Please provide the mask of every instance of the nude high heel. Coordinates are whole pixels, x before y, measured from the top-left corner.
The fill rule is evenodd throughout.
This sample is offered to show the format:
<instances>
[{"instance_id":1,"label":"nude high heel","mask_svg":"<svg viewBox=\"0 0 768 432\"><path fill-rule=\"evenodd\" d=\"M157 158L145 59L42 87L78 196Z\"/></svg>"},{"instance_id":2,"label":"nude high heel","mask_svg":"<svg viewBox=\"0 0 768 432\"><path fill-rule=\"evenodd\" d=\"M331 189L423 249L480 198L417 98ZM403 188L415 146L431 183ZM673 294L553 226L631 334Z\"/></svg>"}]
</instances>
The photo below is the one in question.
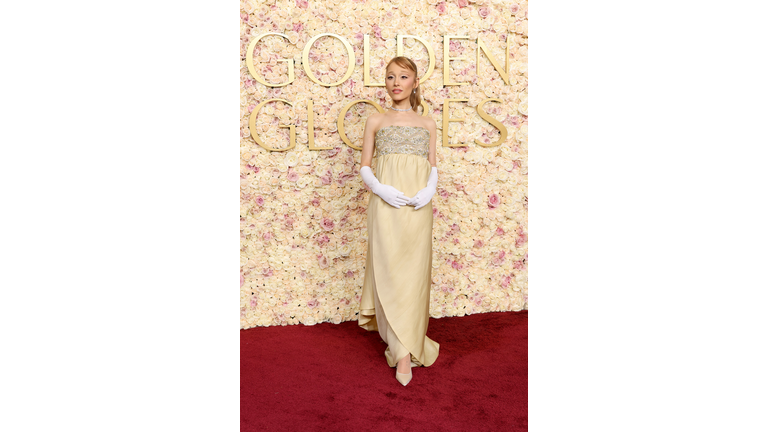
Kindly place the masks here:
<instances>
[{"instance_id":1,"label":"nude high heel","mask_svg":"<svg viewBox=\"0 0 768 432\"><path fill-rule=\"evenodd\" d=\"M412 371L407 374L403 374L396 371L396 377L397 381L401 383L404 387L405 386L411 381L412 377Z\"/></svg>"}]
</instances>

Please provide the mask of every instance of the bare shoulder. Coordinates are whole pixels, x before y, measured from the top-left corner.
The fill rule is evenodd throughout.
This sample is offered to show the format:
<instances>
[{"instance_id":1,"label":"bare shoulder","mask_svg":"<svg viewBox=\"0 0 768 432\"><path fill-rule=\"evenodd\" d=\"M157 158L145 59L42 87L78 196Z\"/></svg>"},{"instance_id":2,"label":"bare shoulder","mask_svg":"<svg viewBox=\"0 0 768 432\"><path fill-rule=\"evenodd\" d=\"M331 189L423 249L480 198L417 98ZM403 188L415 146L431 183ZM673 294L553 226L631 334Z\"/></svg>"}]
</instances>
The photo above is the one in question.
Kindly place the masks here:
<instances>
[{"instance_id":1,"label":"bare shoulder","mask_svg":"<svg viewBox=\"0 0 768 432\"><path fill-rule=\"evenodd\" d=\"M431 132L435 132L436 130L436 122L430 117L420 117L421 122L420 126L424 127L425 128Z\"/></svg>"},{"instance_id":2,"label":"bare shoulder","mask_svg":"<svg viewBox=\"0 0 768 432\"><path fill-rule=\"evenodd\" d=\"M384 119L384 114L377 112L367 117L365 128L371 130L376 131L382 123Z\"/></svg>"}]
</instances>

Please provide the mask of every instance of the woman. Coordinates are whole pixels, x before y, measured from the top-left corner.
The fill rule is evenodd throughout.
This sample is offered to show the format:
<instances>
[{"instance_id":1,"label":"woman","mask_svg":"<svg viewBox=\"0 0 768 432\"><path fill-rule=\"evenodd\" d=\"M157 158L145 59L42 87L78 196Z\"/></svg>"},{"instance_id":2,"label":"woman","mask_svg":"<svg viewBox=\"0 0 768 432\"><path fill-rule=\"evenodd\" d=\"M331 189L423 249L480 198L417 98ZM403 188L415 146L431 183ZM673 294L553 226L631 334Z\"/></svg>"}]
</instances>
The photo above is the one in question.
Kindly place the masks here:
<instances>
[{"instance_id":1,"label":"woman","mask_svg":"<svg viewBox=\"0 0 768 432\"><path fill-rule=\"evenodd\" d=\"M372 191L367 211L368 247L359 321L359 325L369 331L377 331L388 345L385 356L390 367L396 367L396 379L405 387L412 378L411 366L430 366L438 356L439 344L426 337L429 314L429 298L431 286L432 244L432 209L431 200L436 191L437 179L436 156L436 124L431 118L418 115L416 111L421 101L417 68L413 61L405 57L396 57L387 64L385 84L393 105L383 113L376 113L367 119L364 132L360 171L364 182ZM370 169L376 147L375 170Z\"/></svg>"}]
</instances>

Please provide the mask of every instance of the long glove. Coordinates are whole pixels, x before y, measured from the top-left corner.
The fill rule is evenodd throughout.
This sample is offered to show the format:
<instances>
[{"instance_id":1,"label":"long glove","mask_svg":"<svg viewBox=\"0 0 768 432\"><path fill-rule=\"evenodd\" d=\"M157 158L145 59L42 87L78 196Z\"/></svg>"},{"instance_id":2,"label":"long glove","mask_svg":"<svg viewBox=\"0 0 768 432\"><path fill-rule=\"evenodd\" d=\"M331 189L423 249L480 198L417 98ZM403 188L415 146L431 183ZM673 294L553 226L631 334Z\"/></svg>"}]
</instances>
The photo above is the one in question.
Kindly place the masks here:
<instances>
[{"instance_id":1,"label":"long glove","mask_svg":"<svg viewBox=\"0 0 768 432\"><path fill-rule=\"evenodd\" d=\"M363 166L360 171L363 180L373 193L379 196L386 202L392 206L399 209L401 205L405 205L411 200L401 192L392 186L379 183L369 166Z\"/></svg>"},{"instance_id":2,"label":"long glove","mask_svg":"<svg viewBox=\"0 0 768 432\"><path fill-rule=\"evenodd\" d=\"M431 200L436 192L437 180L438 180L437 169L436 167L432 167L430 175L428 181L427 186L421 190L412 198L411 198L407 204L415 206L414 210L418 210L428 204Z\"/></svg>"}]
</instances>

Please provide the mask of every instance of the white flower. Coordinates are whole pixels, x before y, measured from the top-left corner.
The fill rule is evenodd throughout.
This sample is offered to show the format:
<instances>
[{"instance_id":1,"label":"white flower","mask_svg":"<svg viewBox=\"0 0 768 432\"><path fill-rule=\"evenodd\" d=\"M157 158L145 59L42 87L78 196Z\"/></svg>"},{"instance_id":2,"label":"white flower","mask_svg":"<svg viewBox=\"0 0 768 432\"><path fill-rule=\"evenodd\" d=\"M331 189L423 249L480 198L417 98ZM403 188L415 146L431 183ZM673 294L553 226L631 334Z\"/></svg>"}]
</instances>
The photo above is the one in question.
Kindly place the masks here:
<instances>
[{"instance_id":1,"label":"white flower","mask_svg":"<svg viewBox=\"0 0 768 432\"><path fill-rule=\"evenodd\" d=\"M299 157L298 153L294 152L288 152L285 157L284 162L284 164L288 167L292 167L296 166L299 162ZM283 171L281 170L281 172L285 172Z\"/></svg>"}]
</instances>

